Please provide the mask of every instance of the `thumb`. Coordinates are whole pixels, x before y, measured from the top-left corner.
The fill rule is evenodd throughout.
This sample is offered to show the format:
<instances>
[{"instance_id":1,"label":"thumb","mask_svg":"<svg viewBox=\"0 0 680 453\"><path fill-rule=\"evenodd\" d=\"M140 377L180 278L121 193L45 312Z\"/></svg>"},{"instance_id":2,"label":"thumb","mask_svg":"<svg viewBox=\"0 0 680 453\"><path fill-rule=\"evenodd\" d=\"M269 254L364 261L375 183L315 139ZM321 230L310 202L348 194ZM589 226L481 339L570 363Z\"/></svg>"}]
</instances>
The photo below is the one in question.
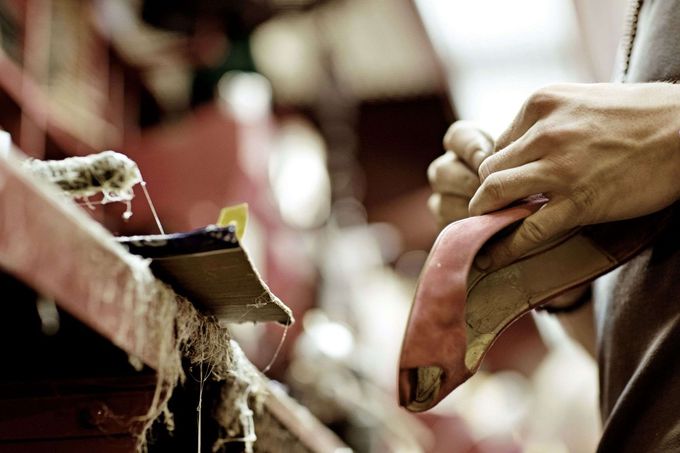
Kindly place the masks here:
<instances>
[{"instance_id":1,"label":"thumb","mask_svg":"<svg viewBox=\"0 0 680 453\"><path fill-rule=\"evenodd\" d=\"M568 198L562 198L551 200L535 213L524 219L517 229L497 242L490 245L486 250L482 250L475 260L477 267L483 270L497 269L505 266L515 261L550 240L578 225L576 207Z\"/></svg>"},{"instance_id":2,"label":"thumb","mask_svg":"<svg viewBox=\"0 0 680 453\"><path fill-rule=\"evenodd\" d=\"M454 153L472 170L477 174L479 167L484 159L493 153L494 145L494 141L488 134L473 123L469 121L460 120L454 123L447 131L443 141L445 149Z\"/></svg>"}]
</instances>

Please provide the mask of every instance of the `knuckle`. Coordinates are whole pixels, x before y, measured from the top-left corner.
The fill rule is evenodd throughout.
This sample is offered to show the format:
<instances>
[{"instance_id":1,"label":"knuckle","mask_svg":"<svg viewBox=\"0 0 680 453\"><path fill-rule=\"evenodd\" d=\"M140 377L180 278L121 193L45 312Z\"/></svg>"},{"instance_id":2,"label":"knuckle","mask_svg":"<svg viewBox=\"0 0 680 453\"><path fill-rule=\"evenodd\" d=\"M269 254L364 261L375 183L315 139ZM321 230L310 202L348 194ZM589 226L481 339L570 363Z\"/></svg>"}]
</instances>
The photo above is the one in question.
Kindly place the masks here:
<instances>
[{"instance_id":1,"label":"knuckle","mask_svg":"<svg viewBox=\"0 0 680 453\"><path fill-rule=\"evenodd\" d=\"M536 244L541 242L547 239L547 233L545 227L540 223L530 218L526 218L522 225L521 232L522 239L532 244Z\"/></svg>"},{"instance_id":2,"label":"knuckle","mask_svg":"<svg viewBox=\"0 0 680 453\"><path fill-rule=\"evenodd\" d=\"M487 157L490 152L490 143L483 143L487 140L480 136L474 139L469 141L465 146L463 153L470 166L474 167L475 165L479 165L479 161L478 163L479 156L483 156L482 160Z\"/></svg>"},{"instance_id":3,"label":"knuckle","mask_svg":"<svg viewBox=\"0 0 680 453\"><path fill-rule=\"evenodd\" d=\"M464 155L469 156L470 156L476 151L481 149L481 147L479 141L475 140L470 140L469 142L465 144L463 151Z\"/></svg>"},{"instance_id":4,"label":"knuckle","mask_svg":"<svg viewBox=\"0 0 680 453\"><path fill-rule=\"evenodd\" d=\"M457 148L466 147L468 142L472 138L484 137L484 133L473 122L465 120L460 120L453 123L448 129L444 136L443 142L444 148L455 152L460 150ZM473 140L473 142L481 140Z\"/></svg>"},{"instance_id":5,"label":"knuckle","mask_svg":"<svg viewBox=\"0 0 680 453\"><path fill-rule=\"evenodd\" d=\"M546 127L544 126L539 128L534 140L534 145L546 148L555 148L563 146L569 139L571 131L567 128L563 127Z\"/></svg>"},{"instance_id":6,"label":"knuckle","mask_svg":"<svg viewBox=\"0 0 680 453\"><path fill-rule=\"evenodd\" d=\"M511 138L513 134L514 127L510 127L503 132L498 138L494 144L492 154L497 153L511 144L513 140Z\"/></svg>"},{"instance_id":7,"label":"knuckle","mask_svg":"<svg viewBox=\"0 0 680 453\"><path fill-rule=\"evenodd\" d=\"M427 175L430 185L432 185L436 182L439 169L439 164L437 160L431 162L427 170Z\"/></svg>"},{"instance_id":8,"label":"knuckle","mask_svg":"<svg viewBox=\"0 0 680 453\"><path fill-rule=\"evenodd\" d=\"M460 134L461 130L467 127L466 121L457 121L450 125L447 131L444 136L443 143L444 148L449 149L453 148L455 145L456 138L458 134Z\"/></svg>"},{"instance_id":9,"label":"knuckle","mask_svg":"<svg viewBox=\"0 0 680 453\"><path fill-rule=\"evenodd\" d=\"M446 168L452 164L452 160L450 155L445 154L432 161L428 167L427 172L428 179L431 185L434 186L442 180L442 178L446 177Z\"/></svg>"},{"instance_id":10,"label":"knuckle","mask_svg":"<svg viewBox=\"0 0 680 453\"><path fill-rule=\"evenodd\" d=\"M545 165L546 169L546 173L552 176L554 180L558 183L562 190L573 191L576 189L581 175L581 171L571 163L570 159L565 156L557 155L546 160Z\"/></svg>"},{"instance_id":11,"label":"knuckle","mask_svg":"<svg viewBox=\"0 0 680 453\"><path fill-rule=\"evenodd\" d=\"M439 214L440 208L440 195L438 194L433 194L428 198L427 205L432 214L436 215L435 216Z\"/></svg>"},{"instance_id":12,"label":"knuckle","mask_svg":"<svg viewBox=\"0 0 680 453\"><path fill-rule=\"evenodd\" d=\"M575 186L572 192L572 196L569 198L573 204L576 212L581 212L585 210L589 211L593 209L596 204L597 196L596 190L592 186L585 184L580 184Z\"/></svg>"},{"instance_id":13,"label":"knuckle","mask_svg":"<svg viewBox=\"0 0 680 453\"><path fill-rule=\"evenodd\" d=\"M494 156L490 156L483 161L480 166L478 170L478 175L481 181L484 181L490 177L494 171L494 167L495 161Z\"/></svg>"},{"instance_id":14,"label":"knuckle","mask_svg":"<svg viewBox=\"0 0 680 453\"><path fill-rule=\"evenodd\" d=\"M451 145L449 145L452 141L452 137L455 133L456 123L452 123L454 124L450 125L445 134L442 140L442 145L444 149L449 149Z\"/></svg>"},{"instance_id":15,"label":"knuckle","mask_svg":"<svg viewBox=\"0 0 680 453\"><path fill-rule=\"evenodd\" d=\"M494 175L490 175L485 181L482 186L484 190L488 197L494 200L499 200L503 198L505 194L505 185L501 178Z\"/></svg>"},{"instance_id":16,"label":"knuckle","mask_svg":"<svg viewBox=\"0 0 680 453\"><path fill-rule=\"evenodd\" d=\"M437 169L436 176L436 182L438 188L447 187L453 185L455 182L454 174L455 166L451 164L447 165L442 165Z\"/></svg>"},{"instance_id":17,"label":"knuckle","mask_svg":"<svg viewBox=\"0 0 680 453\"><path fill-rule=\"evenodd\" d=\"M560 90L559 85L549 85L539 89L530 95L530 96L527 100L525 107L528 111L538 115L539 117L547 114L553 110L559 105L561 97L559 94Z\"/></svg>"}]
</instances>

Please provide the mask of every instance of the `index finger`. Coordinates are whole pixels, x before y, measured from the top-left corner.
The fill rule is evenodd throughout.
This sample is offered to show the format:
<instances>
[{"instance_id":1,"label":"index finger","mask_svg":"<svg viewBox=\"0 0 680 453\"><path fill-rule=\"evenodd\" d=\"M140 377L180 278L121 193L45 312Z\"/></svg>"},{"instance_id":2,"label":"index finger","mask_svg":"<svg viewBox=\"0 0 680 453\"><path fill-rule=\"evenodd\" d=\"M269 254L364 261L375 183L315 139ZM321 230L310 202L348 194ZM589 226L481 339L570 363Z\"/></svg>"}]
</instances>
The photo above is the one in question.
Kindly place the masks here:
<instances>
[{"instance_id":1,"label":"index finger","mask_svg":"<svg viewBox=\"0 0 680 453\"><path fill-rule=\"evenodd\" d=\"M566 232L579 225L578 210L570 199L562 197L557 197L552 199L535 213L524 219L516 230L487 249L479 254L476 260L477 266L484 270L497 269L507 265L561 234Z\"/></svg>"},{"instance_id":2,"label":"index finger","mask_svg":"<svg viewBox=\"0 0 680 453\"><path fill-rule=\"evenodd\" d=\"M476 173L483 160L487 157L492 154L494 145L493 139L487 134L473 123L468 121L457 121L450 126L444 137L443 143L446 150L454 153L472 170Z\"/></svg>"}]
</instances>

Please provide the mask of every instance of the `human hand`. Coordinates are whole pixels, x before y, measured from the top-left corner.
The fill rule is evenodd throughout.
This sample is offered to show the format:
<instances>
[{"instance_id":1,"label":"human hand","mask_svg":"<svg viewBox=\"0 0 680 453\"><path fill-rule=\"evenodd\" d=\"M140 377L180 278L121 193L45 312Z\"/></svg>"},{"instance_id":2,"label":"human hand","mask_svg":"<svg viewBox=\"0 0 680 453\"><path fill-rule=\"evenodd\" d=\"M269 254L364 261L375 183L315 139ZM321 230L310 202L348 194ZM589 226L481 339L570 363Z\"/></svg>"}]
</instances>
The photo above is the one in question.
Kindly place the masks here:
<instances>
[{"instance_id":1,"label":"human hand","mask_svg":"<svg viewBox=\"0 0 680 453\"><path fill-rule=\"evenodd\" d=\"M500 267L526 253L539 244L574 227L643 216L669 206L680 198L680 86L668 83L649 83L645 84L570 84L547 87L532 95L512 124L498 140L495 153L483 162L478 171L482 184L470 202L469 208L472 215L478 215L499 209L515 201L541 192L550 199L540 210L525 219L517 230L490 248L478 264L485 268Z\"/></svg>"},{"instance_id":2,"label":"human hand","mask_svg":"<svg viewBox=\"0 0 680 453\"><path fill-rule=\"evenodd\" d=\"M469 216L468 207L469 201L478 189L480 184L477 172L482 161L492 153L494 144L489 135L470 122L464 121L459 121L452 124L445 135L443 142L446 153L432 162L428 169L428 178L434 193L428 201L429 208L436 217L442 227L449 223Z\"/></svg>"}]
</instances>

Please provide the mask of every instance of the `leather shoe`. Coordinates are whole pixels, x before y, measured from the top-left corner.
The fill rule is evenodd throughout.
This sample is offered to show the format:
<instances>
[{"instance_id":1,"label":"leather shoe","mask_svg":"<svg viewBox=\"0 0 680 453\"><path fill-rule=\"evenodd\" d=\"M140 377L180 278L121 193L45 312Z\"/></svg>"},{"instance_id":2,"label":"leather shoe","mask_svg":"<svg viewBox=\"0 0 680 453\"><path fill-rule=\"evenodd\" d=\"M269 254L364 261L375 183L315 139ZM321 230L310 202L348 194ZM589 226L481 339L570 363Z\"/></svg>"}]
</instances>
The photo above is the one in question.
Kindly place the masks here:
<instances>
[{"instance_id":1,"label":"leather shoe","mask_svg":"<svg viewBox=\"0 0 680 453\"><path fill-rule=\"evenodd\" d=\"M419 279L402 346L398 380L400 404L413 412L425 411L435 405L478 370L484 356L495 340L511 323L532 309L544 304L557 295L593 280L633 257L649 245L671 214L671 208L640 218L578 228L545 244L510 264L497 270L483 271L474 266L475 257L483 246L540 208L548 200L538 197L516 206L480 216L464 219L449 225L441 232L432 248Z\"/></svg>"}]
</instances>

